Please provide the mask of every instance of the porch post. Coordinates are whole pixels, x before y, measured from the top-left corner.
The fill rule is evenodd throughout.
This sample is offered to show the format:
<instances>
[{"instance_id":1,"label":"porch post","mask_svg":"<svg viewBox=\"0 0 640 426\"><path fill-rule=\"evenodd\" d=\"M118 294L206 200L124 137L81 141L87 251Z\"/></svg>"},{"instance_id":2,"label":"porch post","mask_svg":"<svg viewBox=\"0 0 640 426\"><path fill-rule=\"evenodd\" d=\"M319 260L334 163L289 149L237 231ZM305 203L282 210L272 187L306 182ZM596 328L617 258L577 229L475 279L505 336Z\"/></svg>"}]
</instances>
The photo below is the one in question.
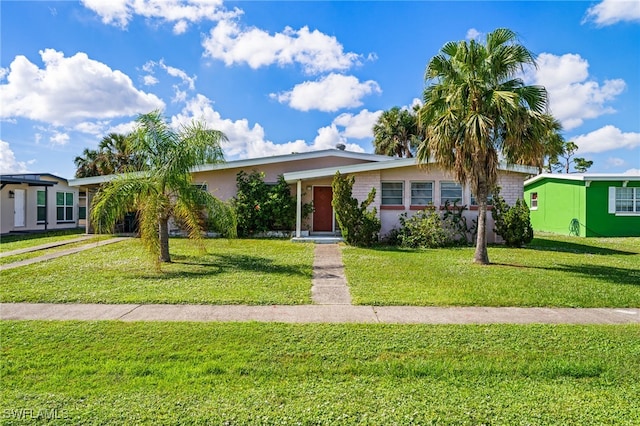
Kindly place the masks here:
<instances>
[{"instance_id":1,"label":"porch post","mask_svg":"<svg viewBox=\"0 0 640 426\"><path fill-rule=\"evenodd\" d=\"M301 238L301 224L302 202L302 181L298 179L297 184L296 193L297 197L296 212L296 238Z\"/></svg>"},{"instance_id":2,"label":"porch post","mask_svg":"<svg viewBox=\"0 0 640 426\"><path fill-rule=\"evenodd\" d=\"M85 224L85 230L86 234L90 234L94 233L90 218L91 216L91 206L92 198L93 198L89 187L86 187L86 189L85 194L86 192L85 201L86 205Z\"/></svg>"}]
</instances>

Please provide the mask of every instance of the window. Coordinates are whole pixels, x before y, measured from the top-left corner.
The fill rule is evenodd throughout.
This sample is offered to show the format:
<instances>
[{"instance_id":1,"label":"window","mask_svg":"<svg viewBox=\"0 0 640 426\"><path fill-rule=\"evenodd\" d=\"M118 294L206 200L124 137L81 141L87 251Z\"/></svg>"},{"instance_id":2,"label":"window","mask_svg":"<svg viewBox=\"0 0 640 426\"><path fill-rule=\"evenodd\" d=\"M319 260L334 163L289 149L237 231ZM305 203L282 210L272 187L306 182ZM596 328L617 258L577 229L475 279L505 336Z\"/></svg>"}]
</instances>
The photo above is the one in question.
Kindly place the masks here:
<instances>
[{"instance_id":1,"label":"window","mask_svg":"<svg viewBox=\"0 0 640 426\"><path fill-rule=\"evenodd\" d=\"M62 222L69 221L73 221L73 202L74 194L70 192L56 192L56 217L57 221Z\"/></svg>"},{"instance_id":2,"label":"window","mask_svg":"<svg viewBox=\"0 0 640 426\"><path fill-rule=\"evenodd\" d=\"M46 192L44 191L39 191L41 190L37 191L37 222L40 223L44 223L46 220Z\"/></svg>"},{"instance_id":3,"label":"window","mask_svg":"<svg viewBox=\"0 0 640 426\"><path fill-rule=\"evenodd\" d=\"M487 198L487 205L491 206L492 204L493 206L493 194L489 194ZM472 195L471 194L470 205L472 206L476 206L478 205L474 196Z\"/></svg>"},{"instance_id":4,"label":"window","mask_svg":"<svg viewBox=\"0 0 640 426\"><path fill-rule=\"evenodd\" d=\"M424 206L428 205L433 204L433 182L411 182L411 206Z\"/></svg>"},{"instance_id":5,"label":"window","mask_svg":"<svg viewBox=\"0 0 640 426\"><path fill-rule=\"evenodd\" d=\"M531 192L530 195L530 209L534 209L533 210L537 209L538 205L538 193L536 192Z\"/></svg>"},{"instance_id":6,"label":"window","mask_svg":"<svg viewBox=\"0 0 640 426\"><path fill-rule=\"evenodd\" d=\"M403 205L403 182L382 182L382 194L381 198L382 202L382 205Z\"/></svg>"},{"instance_id":7,"label":"window","mask_svg":"<svg viewBox=\"0 0 640 426\"><path fill-rule=\"evenodd\" d=\"M611 188L609 189L615 191L615 213L640 213L640 188L621 187Z\"/></svg>"},{"instance_id":8,"label":"window","mask_svg":"<svg viewBox=\"0 0 640 426\"><path fill-rule=\"evenodd\" d=\"M463 197L463 193L461 185L455 182L440 182L440 201L441 205L445 205L448 200L452 205L455 201L456 203L461 204Z\"/></svg>"}]
</instances>

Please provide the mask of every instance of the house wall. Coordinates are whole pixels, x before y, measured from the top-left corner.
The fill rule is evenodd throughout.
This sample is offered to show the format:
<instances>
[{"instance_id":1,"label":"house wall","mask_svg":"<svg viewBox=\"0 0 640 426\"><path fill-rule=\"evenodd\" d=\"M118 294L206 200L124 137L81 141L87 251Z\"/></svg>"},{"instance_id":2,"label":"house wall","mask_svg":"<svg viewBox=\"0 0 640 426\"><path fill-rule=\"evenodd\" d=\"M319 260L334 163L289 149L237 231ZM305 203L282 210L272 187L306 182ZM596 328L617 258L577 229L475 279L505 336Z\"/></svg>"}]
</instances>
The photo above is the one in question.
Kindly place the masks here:
<instances>
[{"instance_id":1,"label":"house wall","mask_svg":"<svg viewBox=\"0 0 640 426\"><path fill-rule=\"evenodd\" d=\"M608 212L608 201L609 187L623 187L623 181L592 181L586 189L586 217L584 229L586 237L613 237L640 236L640 214L629 214L623 215ZM627 187L640 188L640 181L627 181Z\"/></svg>"},{"instance_id":2,"label":"house wall","mask_svg":"<svg viewBox=\"0 0 640 426\"><path fill-rule=\"evenodd\" d=\"M35 186L30 186L26 184L7 184L2 190L0 196L1 210L1 218L0 233L19 232L45 230L45 224L37 222L37 191L45 191L45 187ZM79 193L78 188L69 187L64 180L57 180L43 175L40 180L52 181L58 184L47 188L47 230L64 229L71 229L78 227L78 197ZM73 221L58 222L56 219L56 192L68 192L73 193ZM25 226L21 227L14 226L14 203L15 199L9 197L9 192L17 189L21 189L25 191Z\"/></svg>"},{"instance_id":3,"label":"house wall","mask_svg":"<svg viewBox=\"0 0 640 426\"><path fill-rule=\"evenodd\" d=\"M399 227L399 216L405 213L410 217L420 210L411 208L411 195L410 190L412 181L428 181L433 182L433 197L435 206L441 206L440 187L440 181L450 182L455 181L453 176L441 168L433 167L422 169L415 166L397 168L356 174L352 195L361 202L366 199L372 187L376 189L376 195L371 207L376 207L381 223L381 230L380 234L383 238L393 229ZM513 205L517 199L523 197L523 184L524 178L522 174L507 172L500 172L498 183L501 188L501 194L508 204ZM381 206L382 182L403 182L403 206ZM470 227L477 218L477 207L470 207L471 195L469 188L465 185L463 189L463 196L462 205L469 207L463 214ZM489 242L499 242L499 238L493 231L494 223L489 211L487 217L487 237Z\"/></svg>"},{"instance_id":4,"label":"house wall","mask_svg":"<svg viewBox=\"0 0 640 426\"><path fill-rule=\"evenodd\" d=\"M587 222L586 213L586 198L585 183L580 181L553 179L543 179L527 186L524 192L525 200L530 209L530 218L534 230L565 235L573 235L586 236L584 226ZM538 193L538 208L531 207L531 199L532 193ZM607 206L605 202L605 211Z\"/></svg>"}]
</instances>

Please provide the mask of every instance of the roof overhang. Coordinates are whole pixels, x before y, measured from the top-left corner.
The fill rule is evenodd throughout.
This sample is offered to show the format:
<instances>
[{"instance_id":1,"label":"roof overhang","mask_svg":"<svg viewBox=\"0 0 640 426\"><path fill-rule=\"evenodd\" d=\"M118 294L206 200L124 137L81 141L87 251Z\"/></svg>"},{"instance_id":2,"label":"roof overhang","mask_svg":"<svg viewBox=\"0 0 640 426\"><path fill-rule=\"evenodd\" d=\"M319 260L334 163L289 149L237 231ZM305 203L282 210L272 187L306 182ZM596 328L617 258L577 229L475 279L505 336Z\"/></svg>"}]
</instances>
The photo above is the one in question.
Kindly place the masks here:
<instances>
[{"instance_id":1,"label":"roof overhang","mask_svg":"<svg viewBox=\"0 0 640 426\"><path fill-rule=\"evenodd\" d=\"M563 174L544 173L533 177L525 181L524 184L526 186L545 179L550 179L570 181L592 182L595 181L640 181L640 174L616 174L594 173L583 173L579 174L575 173Z\"/></svg>"},{"instance_id":2,"label":"roof overhang","mask_svg":"<svg viewBox=\"0 0 640 426\"><path fill-rule=\"evenodd\" d=\"M284 173L283 177L287 183L292 183L301 180L313 179L333 176L337 172L344 174L358 173L371 171L392 169L406 167L417 166L421 165L416 158L392 159L392 161L359 164L318 169L295 172ZM528 166L514 165L508 165L502 162L499 166L499 170L529 175L537 173L537 168ZM435 164L433 161L427 164Z\"/></svg>"},{"instance_id":3,"label":"roof overhang","mask_svg":"<svg viewBox=\"0 0 640 426\"><path fill-rule=\"evenodd\" d=\"M53 186L57 184L57 182L50 181L37 179L33 178L27 178L16 176L0 176L0 183L3 187L8 184L26 184L30 186L42 186L49 187Z\"/></svg>"}]
</instances>

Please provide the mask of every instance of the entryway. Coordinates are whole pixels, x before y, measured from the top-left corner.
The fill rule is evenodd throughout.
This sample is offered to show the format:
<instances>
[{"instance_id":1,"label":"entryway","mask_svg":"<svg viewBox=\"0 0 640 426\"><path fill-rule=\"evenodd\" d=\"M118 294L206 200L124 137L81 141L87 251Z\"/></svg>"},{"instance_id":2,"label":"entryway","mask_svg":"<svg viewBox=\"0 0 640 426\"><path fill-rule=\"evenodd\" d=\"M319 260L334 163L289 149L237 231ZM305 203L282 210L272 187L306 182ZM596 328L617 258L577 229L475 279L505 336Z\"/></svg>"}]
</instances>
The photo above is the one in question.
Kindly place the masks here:
<instances>
[{"instance_id":1,"label":"entryway","mask_svg":"<svg viewBox=\"0 0 640 426\"><path fill-rule=\"evenodd\" d=\"M316 233L319 232L329 233L334 231L333 223L332 190L331 186L313 186L313 205L314 209L313 216L313 225L312 232Z\"/></svg>"}]
</instances>

